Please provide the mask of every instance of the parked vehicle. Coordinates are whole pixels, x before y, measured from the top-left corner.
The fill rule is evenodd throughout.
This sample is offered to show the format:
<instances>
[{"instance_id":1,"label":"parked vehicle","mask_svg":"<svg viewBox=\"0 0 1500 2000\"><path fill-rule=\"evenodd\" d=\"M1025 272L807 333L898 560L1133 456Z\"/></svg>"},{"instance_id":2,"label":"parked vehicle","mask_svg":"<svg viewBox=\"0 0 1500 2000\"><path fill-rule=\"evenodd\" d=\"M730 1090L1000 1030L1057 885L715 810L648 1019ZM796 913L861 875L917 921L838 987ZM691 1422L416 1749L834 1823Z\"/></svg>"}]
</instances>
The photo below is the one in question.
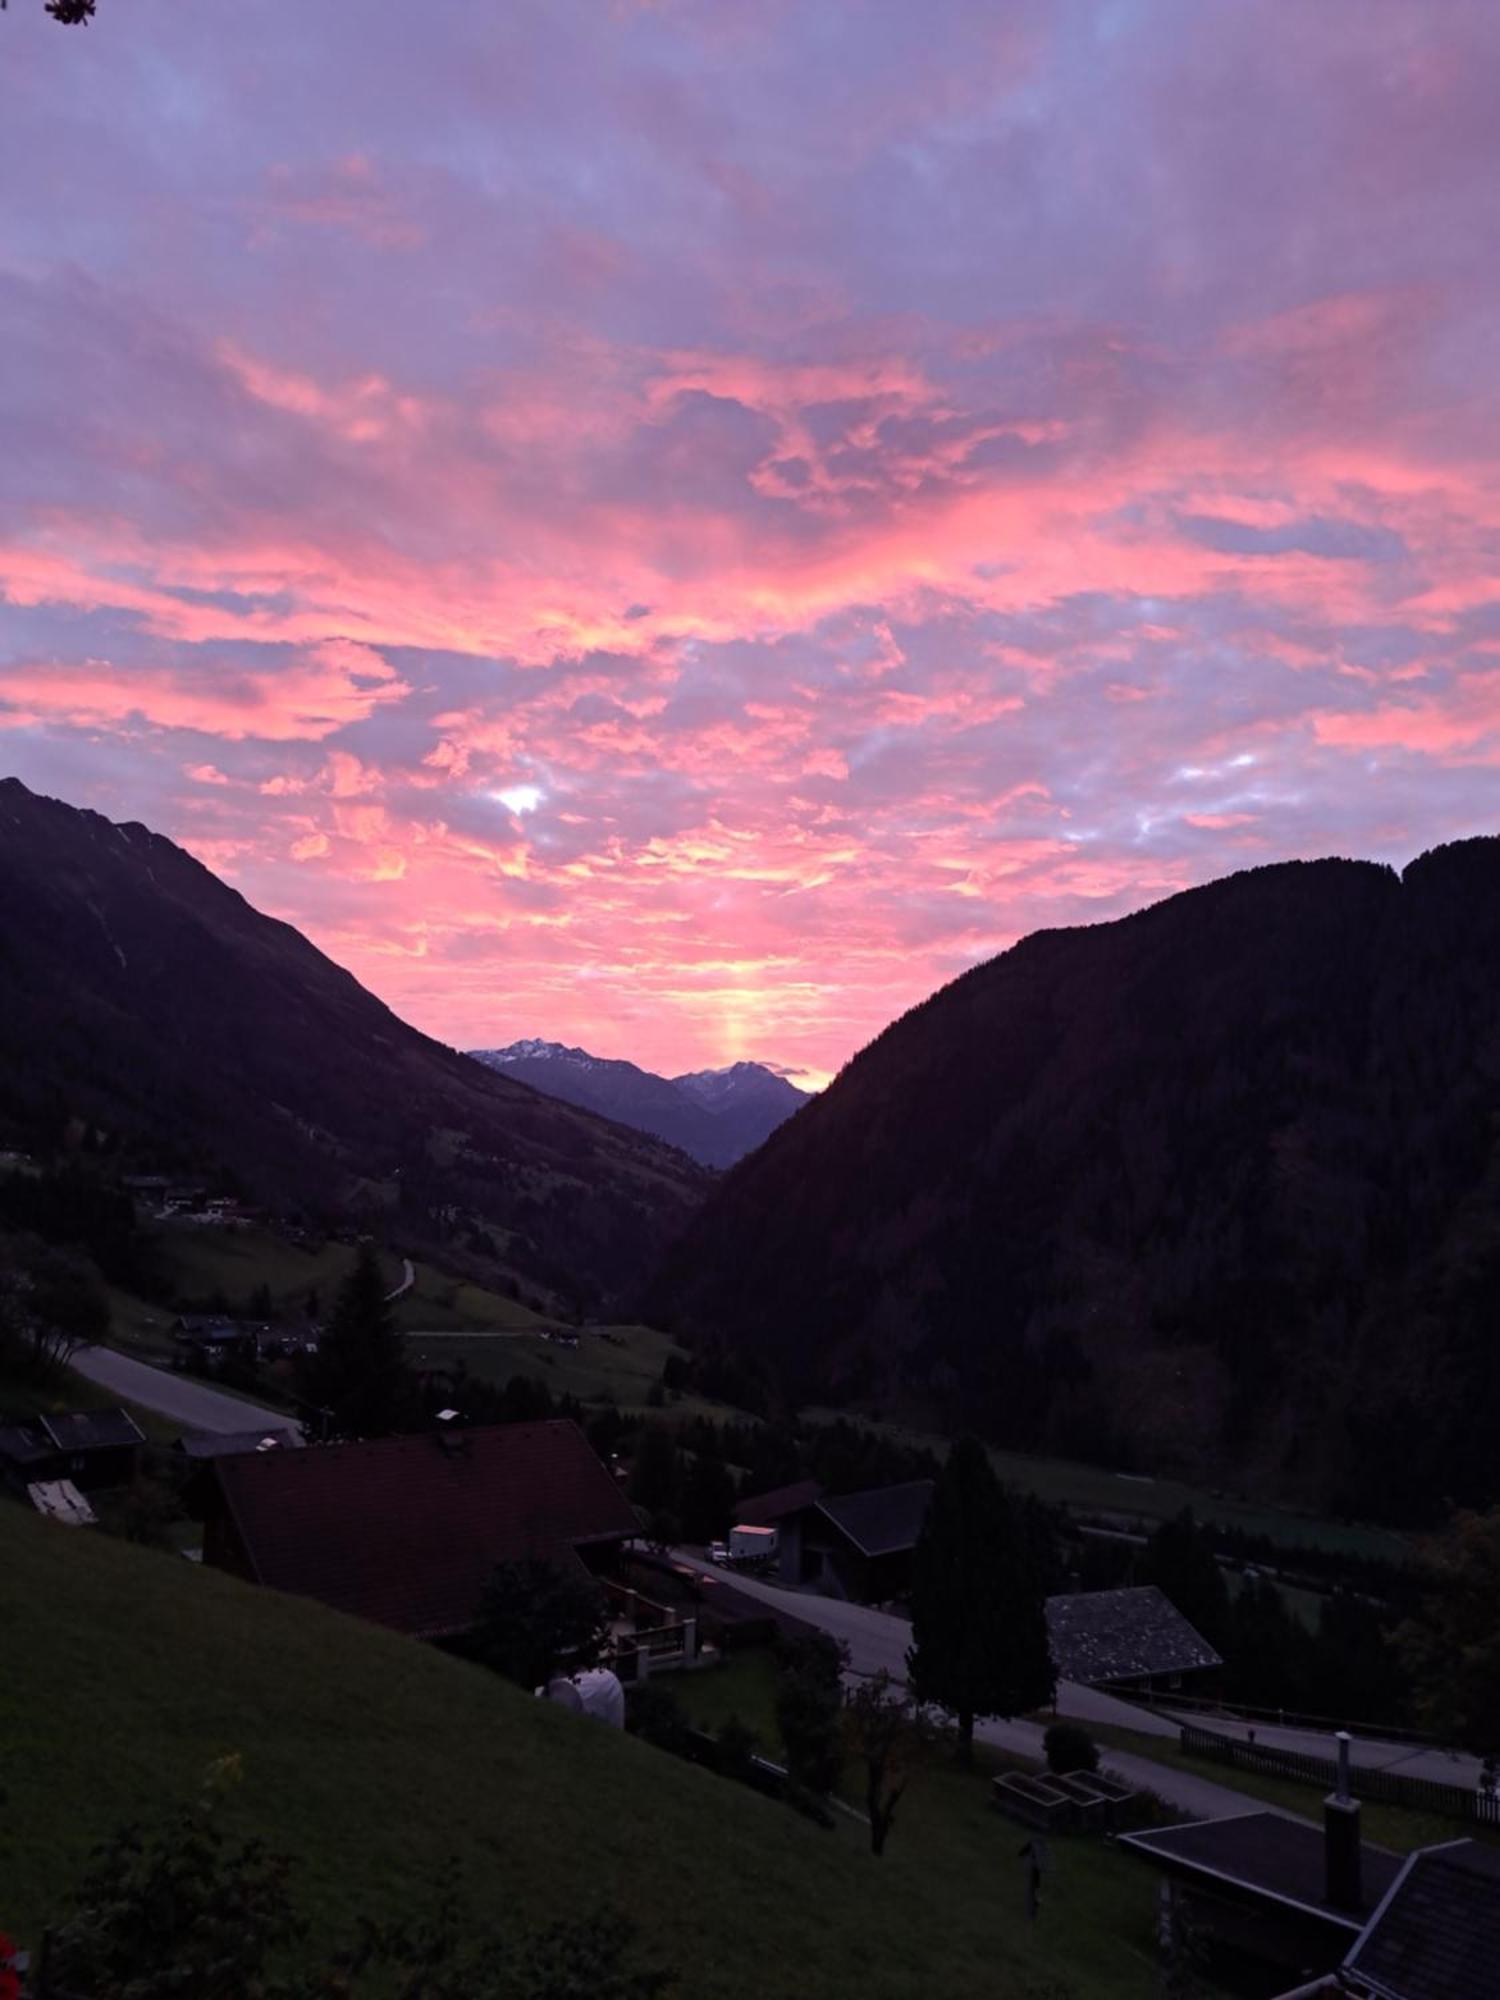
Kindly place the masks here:
<instances>
[{"instance_id":1,"label":"parked vehicle","mask_svg":"<svg viewBox=\"0 0 1500 2000\"><path fill-rule=\"evenodd\" d=\"M731 1528L729 1540L729 1555L735 1563L748 1565L755 1564L769 1565L776 1556L778 1544L777 1528L746 1525L737 1525Z\"/></svg>"}]
</instances>

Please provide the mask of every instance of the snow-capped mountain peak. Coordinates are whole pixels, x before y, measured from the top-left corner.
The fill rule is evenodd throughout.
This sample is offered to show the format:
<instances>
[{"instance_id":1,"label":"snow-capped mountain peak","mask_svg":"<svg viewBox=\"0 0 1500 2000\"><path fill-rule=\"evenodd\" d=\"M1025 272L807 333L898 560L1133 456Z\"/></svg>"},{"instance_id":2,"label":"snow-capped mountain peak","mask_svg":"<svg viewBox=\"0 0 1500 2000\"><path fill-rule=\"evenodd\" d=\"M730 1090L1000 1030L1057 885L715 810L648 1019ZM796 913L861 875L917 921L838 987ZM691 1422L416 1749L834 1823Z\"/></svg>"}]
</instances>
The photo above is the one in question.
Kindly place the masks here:
<instances>
[{"instance_id":1,"label":"snow-capped mountain peak","mask_svg":"<svg viewBox=\"0 0 1500 2000\"><path fill-rule=\"evenodd\" d=\"M598 1058L584 1050L534 1036L497 1049L470 1051L476 1059L540 1090L666 1139L709 1166L728 1166L764 1141L772 1131L806 1101L807 1095L771 1066L743 1060L722 1069L689 1073L669 1080L626 1061Z\"/></svg>"}]
</instances>

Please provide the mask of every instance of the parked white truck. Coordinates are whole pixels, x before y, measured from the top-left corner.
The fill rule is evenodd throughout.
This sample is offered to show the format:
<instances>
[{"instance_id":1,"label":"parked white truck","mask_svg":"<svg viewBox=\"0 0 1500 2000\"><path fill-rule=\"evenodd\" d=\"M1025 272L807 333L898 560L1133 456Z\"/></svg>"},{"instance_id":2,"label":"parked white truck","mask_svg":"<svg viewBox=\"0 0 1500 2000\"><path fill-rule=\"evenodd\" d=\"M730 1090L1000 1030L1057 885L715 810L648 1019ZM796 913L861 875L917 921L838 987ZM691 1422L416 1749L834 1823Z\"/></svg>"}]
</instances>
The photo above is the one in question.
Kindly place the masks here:
<instances>
[{"instance_id":1,"label":"parked white truck","mask_svg":"<svg viewBox=\"0 0 1500 2000\"><path fill-rule=\"evenodd\" d=\"M776 1557L778 1545L778 1530L774 1527L736 1525L731 1528L728 1549L730 1563L749 1567L753 1565L769 1566Z\"/></svg>"}]
</instances>

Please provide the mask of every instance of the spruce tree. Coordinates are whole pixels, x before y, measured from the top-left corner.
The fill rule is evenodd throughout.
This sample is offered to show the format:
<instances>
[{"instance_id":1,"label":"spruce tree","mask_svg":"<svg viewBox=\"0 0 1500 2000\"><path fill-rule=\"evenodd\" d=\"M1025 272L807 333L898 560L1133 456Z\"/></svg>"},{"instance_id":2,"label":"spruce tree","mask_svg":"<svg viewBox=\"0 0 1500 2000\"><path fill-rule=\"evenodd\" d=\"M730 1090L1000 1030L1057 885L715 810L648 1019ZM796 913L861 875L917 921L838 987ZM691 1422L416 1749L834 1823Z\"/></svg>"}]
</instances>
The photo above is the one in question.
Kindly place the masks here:
<instances>
[{"instance_id":1,"label":"spruce tree","mask_svg":"<svg viewBox=\"0 0 1500 2000\"><path fill-rule=\"evenodd\" d=\"M386 1281L372 1246L362 1244L352 1270L340 1290L330 1321L303 1372L303 1393L313 1408L312 1425L327 1435L349 1438L381 1437L400 1430L413 1411L414 1385L386 1298Z\"/></svg>"},{"instance_id":2,"label":"spruce tree","mask_svg":"<svg viewBox=\"0 0 1500 2000\"><path fill-rule=\"evenodd\" d=\"M907 1657L910 1686L918 1700L946 1709L956 1720L958 1762L971 1766L974 1723L978 1716L1012 1717L1050 1703L1055 1687L1045 1617L1045 1604L1029 1522L995 1475L983 1446L965 1437L955 1444L938 1479L914 1559L912 1602L913 1643Z\"/></svg>"}]
</instances>

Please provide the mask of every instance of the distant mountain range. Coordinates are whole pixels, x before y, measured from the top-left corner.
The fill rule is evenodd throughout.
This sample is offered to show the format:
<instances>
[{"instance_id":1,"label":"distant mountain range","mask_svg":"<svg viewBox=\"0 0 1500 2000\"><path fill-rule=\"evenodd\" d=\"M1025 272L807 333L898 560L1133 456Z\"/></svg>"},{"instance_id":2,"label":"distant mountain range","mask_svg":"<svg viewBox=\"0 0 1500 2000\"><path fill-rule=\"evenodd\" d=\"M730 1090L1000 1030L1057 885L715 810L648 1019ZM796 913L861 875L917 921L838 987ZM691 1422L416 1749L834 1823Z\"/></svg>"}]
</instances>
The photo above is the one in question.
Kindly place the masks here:
<instances>
[{"instance_id":1,"label":"distant mountain range","mask_svg":"<svg viewBox=\"0 0 1500 2000\"><path fill-rule=\"evenodd\" d=\"M647 1310L689 1336L759 1355L793 1397L855 1400L971 1426L995 1441L1220 1485L1228 1478L1359 1515L1418 1522L1452 1501L1500 1499L1500 839L1440 847L1404 870L1339 859L1265 867L1189 892L1119 922L1034 935L950 985L883 1032L804 1113L728 1174L672 1252Z\"/></svg>"},{"instance_id":2,"label":"distant mountain range","mask_svg":"<svg viewBox=\"0 0 1500 2000\"><path fill-rule=\"evenodd\" d=\"M728 1167L753 1150L810 1098L770 1066L744 1060L724 1069L693 1072L668 1079L623 1060L606 1059L554 1042L526 1038L499 1049L471 1051L475 1059L547 1094L668 1141L707 1166Z\"/></svg>"},{"instance_id":3,"label":"distant mountain range","mask_svg":"<svg viewBox=\"0 0 1500 2000\"><path fill-rule=\"evenodd\" d=\"M404 1249L454 1250L557 1298L596 1305L635 1286L702 1197L708 1178L677 1150L524 1087L413 1030L291 927L265 916L167 838L38 796L10 778L0 782L0 1144L57 1136L79 1122L105 1130L111 1146L139 1163L231 1168L258 1200L327 1217L378 1216Z\"/></svg>"}]
</instances>

